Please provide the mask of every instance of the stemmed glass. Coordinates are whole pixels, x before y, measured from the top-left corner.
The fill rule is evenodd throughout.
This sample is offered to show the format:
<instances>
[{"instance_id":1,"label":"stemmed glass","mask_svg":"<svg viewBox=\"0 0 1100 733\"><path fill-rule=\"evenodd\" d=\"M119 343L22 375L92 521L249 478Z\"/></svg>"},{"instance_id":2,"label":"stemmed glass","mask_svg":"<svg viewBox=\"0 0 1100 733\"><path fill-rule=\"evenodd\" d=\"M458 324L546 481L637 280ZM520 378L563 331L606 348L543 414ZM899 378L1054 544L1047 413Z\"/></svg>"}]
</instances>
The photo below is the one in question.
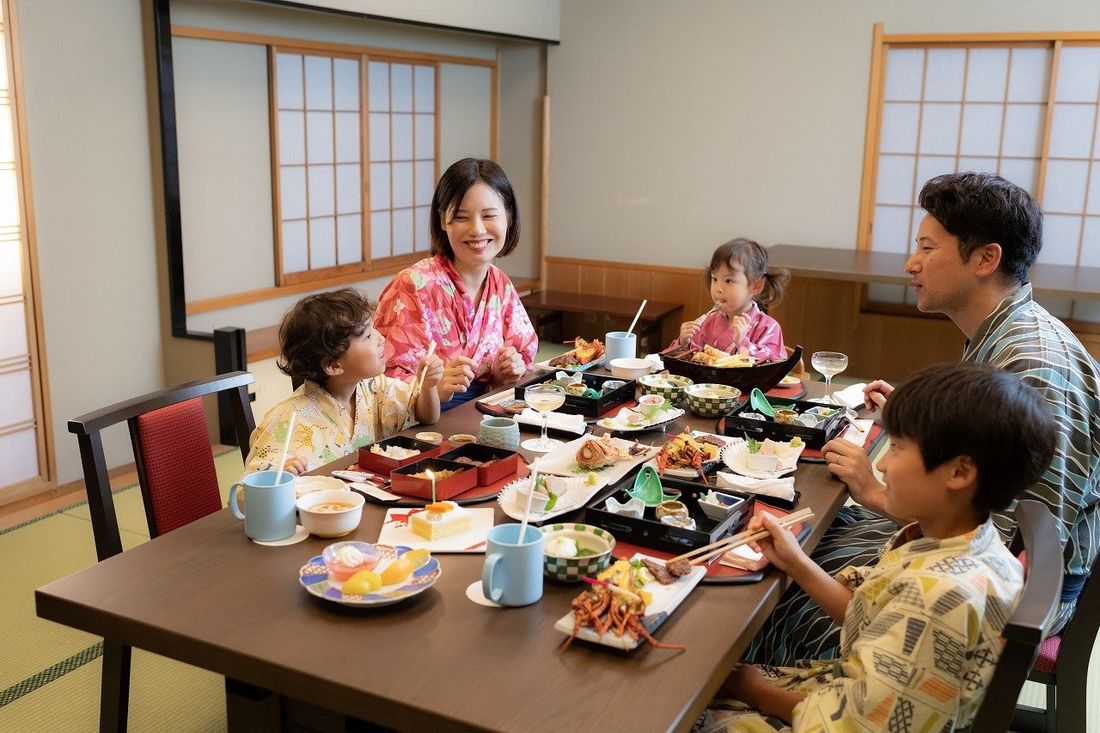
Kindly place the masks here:
<instances>
[{"instance_id":1,"label":"stemmed glass","mask_svg":"<svg viewBox=\"0 0 1100 733\"><path fill-rule=\"evenodd\" d=\"M547 428L548 414L564 404L566 397L565 389L554 384L544 383L525 387L524 398L527 405L541 413L543 417L540 439L529 439L522 442L522 447L533 452L547 452L564 443L561 441L553 439L547 437Z\"/></svg>"},{"instance_id":2,"label":"stemmed glass","mask_svg":"<svg viewBox=\"0 0 1100 733\"><path fill-rule=\"evenodd\" d=\"M811 365L826 378L826 395L822 401L826 403L832 403L831 394L831 381L832 377L844 371L848 364L848 356L839 352L825 351L813 352L811 359Z\"/></svg>"}]
</instances>

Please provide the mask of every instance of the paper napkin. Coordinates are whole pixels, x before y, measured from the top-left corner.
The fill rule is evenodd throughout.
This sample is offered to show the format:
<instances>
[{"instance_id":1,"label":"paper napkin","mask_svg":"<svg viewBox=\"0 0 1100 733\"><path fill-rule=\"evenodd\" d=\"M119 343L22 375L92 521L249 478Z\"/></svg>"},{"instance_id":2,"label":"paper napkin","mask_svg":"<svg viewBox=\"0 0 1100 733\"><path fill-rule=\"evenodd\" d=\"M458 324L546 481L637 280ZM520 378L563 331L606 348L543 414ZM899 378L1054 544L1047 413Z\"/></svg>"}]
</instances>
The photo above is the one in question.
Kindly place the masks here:
<instances>
[{"instance_id":1,"label":"paper napkin","mask_svg":"<svg viewBox=\"0 0 1100 733\"><path fill-rule=\"evenodd\" d=\"M647 361L651 362L655 365L652 370L655 373L660 371L665 368L660 354L653 353L655 354L648 354L643 358Z\"/></svg>"},{"instance_id":2,"label":"paper napkin","mask_svg":"<svg viewBox=\"0 0 1100 733\"><path fill-rule=\"evenodd\" d=\"M789 501L793 501L795 497L794 476L766 479L758 479L733 473L717 471L717 483L719 487L731 488L751 493L766 495Z\"/></svg>"},{"instance_id":3,"label":"paper napkin","mask_svg":"<svg viewBox=\"0 0 1100 733\"><path fill-rule=\"evenodd\" d=\"M581 435L586 431L586 425L583 416L574 414L550 413L547 420L547 427ZM537 427L541 427L543 423L543 415L530 408L526 408L523 412L516 416L516 420L521 423Z\"/></svg>"},{"instance_id":4,"label":"paper napkin","mask_svg":"<svg viewBox=\"0 0 1100 733\"><path fill-rule=\"evenodd\" d=\"M864 405L863 391L867 383L858 383L832 393L831 398L834 404L842 405L851 409L861 409Z\"/></svg>"},{"instance_id":5,"label":"paper napkin","mask_svg":"<svg viewBox=\"0 0 1100 733\"><path fill-rule=\"evenodd\" d=\"M856 445L861 446L865 444L874 421L870 419L855 419L853 424L849 423L841 438Z\"/></svg>"}]
</instances>

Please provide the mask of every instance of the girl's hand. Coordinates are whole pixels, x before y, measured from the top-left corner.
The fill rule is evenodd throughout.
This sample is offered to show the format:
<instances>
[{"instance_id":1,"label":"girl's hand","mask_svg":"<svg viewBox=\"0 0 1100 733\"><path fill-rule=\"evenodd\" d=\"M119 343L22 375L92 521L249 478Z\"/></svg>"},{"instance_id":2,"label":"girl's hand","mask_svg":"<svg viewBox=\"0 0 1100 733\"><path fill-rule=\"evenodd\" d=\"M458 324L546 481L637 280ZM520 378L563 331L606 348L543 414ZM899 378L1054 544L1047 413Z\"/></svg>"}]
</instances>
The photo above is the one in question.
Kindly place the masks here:
<instances>
[{"instance_id":1,"label":"girl's hand","mask_svg":"<svg viewBox=\"0 0 1100 733\"><path fill-rule=\"evenodd\" d=\"M680 344L685 346L689 344L698 331L701 325L701 322L697 320L682 323L680 331L679 338Z\"/></svg>"},{"instance_id":2,"label":"girl's hand","mask_svg":"<svg viewBox=\"0 0 1100 733\"><path fill-rule=\"evenodd\" d=\"M436 387L442 380L444 373L444 365L442 360L438 355L433 354L430 360L422 357L418 363L417 370L418 374L424 371L424 378L422 384L421 391L426 392Z\"/></svg>"},{"instance_id":3,"label":"girl's hand","mask_svg":"<svg viewBox=\"0 0 1100 733\"><path fill-rule=\"evenodd\" d=\"M743 314L737 314L729 321L734 332L734 343L739 345L748 333L749 327L749 318Z\"/></svg>"},{"instance_id":4,"label":"girl's hand","mask_svg":"<svg viewBox=\"0 0 1100 733\"><path fill-rule=\"evenodd\" d=\"M761 553L777 568L790 575L795 568L804 563L810 562L808 557L791 531L779 525L775 518L770 513L762 512L752 518L747 526L747 531L767 530L771 536L749 544L753 549Z\"/></svg>"},{"instance_id":5,"label":"girl's hand","mask_svg":"<svg viewBox=\"0 0 1100 733\"><path fill-rule=\"evenodd\" d=\"M467 390L474 378L474 369L476 362L471 358L459 355L453 358L444 368L442 378L438 385L440 399L444 401L451 399L456 394Z\"/></svg>"},{"instance_id":6,"label":"girl's hand","mask_svg":"<svg viewBox=\"0 0 1100 733\"><path fill-rule=\"evenodd\" d=\"M878 409L884 406L890 394L894 391L894 387L888 383L882 380L876 380L865 386L863 391L865 407L869 410L873 410Z\"/></svg>"},{"instance_id":7,"label":"girl's hand","mask_svg":"<svg viewBox=\"0 0 1100 733\"><path fill-rule=\"evenodd\" d=\"M291 456L286 459L283 468L284 471L297 475L303 475L308 469L306 463L300 458L295 456Z\"/></svg>"},{"instance_id":8,"label":"girl's hand","mask_svg":"<svg viewBox=\"0 0 1100 733\"><path fill-rule=\"evenodd\" d=\"M492 365L492 375L495 382L504 383L517 381L527 371L522 357L513 346L509 345L499 351Z\"/></svg>"}]
</instances>

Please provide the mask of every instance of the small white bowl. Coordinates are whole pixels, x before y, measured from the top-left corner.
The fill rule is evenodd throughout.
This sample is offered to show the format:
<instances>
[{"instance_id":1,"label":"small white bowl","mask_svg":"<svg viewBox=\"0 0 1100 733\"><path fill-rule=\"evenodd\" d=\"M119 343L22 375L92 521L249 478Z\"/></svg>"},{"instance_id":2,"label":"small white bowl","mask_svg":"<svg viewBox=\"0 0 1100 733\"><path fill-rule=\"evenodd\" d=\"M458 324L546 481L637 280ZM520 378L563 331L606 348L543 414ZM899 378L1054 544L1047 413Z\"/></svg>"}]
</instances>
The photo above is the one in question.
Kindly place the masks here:
<instances>
[{"instance_id":1,"label":"small white bowl","mask_svg":"<svg viewBox=\"0 0 1100 733\"><path fill-rule=\"evenodd\" d=\"M608 365L613 376L623 379L634 379L650 373L655 365L648 360L635 358L617 358L610 361Z\"/></svg>"},{"instance_id":2,"label":"small white bowl","mask_svg":"<svg viewBox=\"0 0 1100 733\"><path fill-rule=\"evenodd\" d=\"M435 445L439 445L442 441L443 437L441 433L432 431L418 432L414 437L418 440Z\"/></svg>"},{"instance_id":3,"label":"small white bowl","mask_svg":"<svg viewBox=\"0 0 1100 733\"><path fill-rule=\"evenodd\" d=\"M303 527L313 535L326 538L340 537L350 533L359 526L365 501L362 495L353 491L317 491L305 495L297 499L296 504ZM317 511L316 508L324 505L341 505L342 508L329 511Z\"/></svg>"}]
</instances>

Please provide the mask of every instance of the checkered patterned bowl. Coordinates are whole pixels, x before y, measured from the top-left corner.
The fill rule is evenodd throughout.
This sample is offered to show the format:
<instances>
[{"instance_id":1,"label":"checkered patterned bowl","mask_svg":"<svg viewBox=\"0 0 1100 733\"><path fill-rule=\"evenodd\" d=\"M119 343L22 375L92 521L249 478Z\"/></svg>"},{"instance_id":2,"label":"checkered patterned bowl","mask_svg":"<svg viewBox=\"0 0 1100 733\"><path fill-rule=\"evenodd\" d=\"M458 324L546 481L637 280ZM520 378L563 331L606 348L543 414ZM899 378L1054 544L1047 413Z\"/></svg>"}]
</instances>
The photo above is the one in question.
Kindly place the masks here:
<instances>
[{"instance_id":1,"label":"checkered patterned bowl","mask_svg":"<svg viewBox=\"0 0 1100 733\"><path fill-rule=\"evenodd\" d=\"M692 380L684 376L665 374L651 374L638 378L641 394L653 394L661 396L674 403L678 403L684 398L684 388L694 383Z\"/></svg>"},{"instance_id":2,"label":"checkered patterned bowl","mask_svg":"<svg viewBox=\"0 0 1100 733\"><path fill-rule=\"evenodd\" d=\"M684 388L685 402L688 408L698 416L715 418L724 416L731 411L741 395L741 391L737 388L722 384L705 383L690 385Z\"/></svg>"},{"instance_id":3,"label":"checkered patterned bowl","mask_svg":"<svg viewBox=\"0 0 1100 733\"><path fill-rule=\"evenodd\" d=\"M589 525L576 523L547 525L542 528L544 539L544 568L546 576L565 582L579 582L582 577L596 573L609 565L612 551L615 545L615 538L603 529ZM573 540L580 549L592 550L594 554L575 557L561 557L548 553L563 540Z\"/></svg>"}]
</instances>

